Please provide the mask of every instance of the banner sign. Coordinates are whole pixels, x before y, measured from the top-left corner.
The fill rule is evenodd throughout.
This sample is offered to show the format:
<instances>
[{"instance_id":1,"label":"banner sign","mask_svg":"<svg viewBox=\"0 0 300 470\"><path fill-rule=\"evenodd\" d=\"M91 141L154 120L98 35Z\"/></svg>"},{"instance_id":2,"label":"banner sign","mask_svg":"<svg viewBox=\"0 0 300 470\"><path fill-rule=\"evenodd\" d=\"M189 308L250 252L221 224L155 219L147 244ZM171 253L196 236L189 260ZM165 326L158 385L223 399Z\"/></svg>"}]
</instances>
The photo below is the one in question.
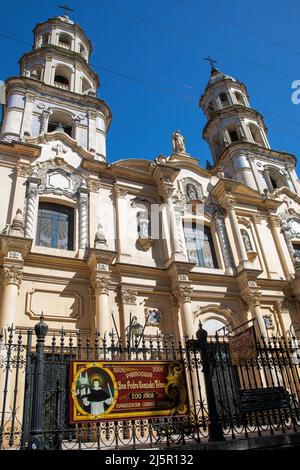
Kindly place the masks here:
<instances>
[{"instance_id":1,"label":"banner sign","mask_svg":"<svg viewBox=\"0 0 300 470\"><path fill-rule=\"evenodd\" d=\"M240 362L248 360L256 357L257 355L255 335L254 330L254 326L248 328L242 332L235 335L229 338L229 346L232 365L240 364Z\"/></svg>"},{"instance_id":2,"label":"banner sign","mask_svg":"<svg viewBox=\"0 0 300 470\"><path fill-rule=\"evenodd\" d=\"M101 420L124 419L132 419L149 417L182 416L186 415L188 410L185 371L183 363L176 361L101 361L97 362L85 361L72 361L70 383L71 388L70 401L70 414L72 423Z\"/></svg>"}]
</instances>

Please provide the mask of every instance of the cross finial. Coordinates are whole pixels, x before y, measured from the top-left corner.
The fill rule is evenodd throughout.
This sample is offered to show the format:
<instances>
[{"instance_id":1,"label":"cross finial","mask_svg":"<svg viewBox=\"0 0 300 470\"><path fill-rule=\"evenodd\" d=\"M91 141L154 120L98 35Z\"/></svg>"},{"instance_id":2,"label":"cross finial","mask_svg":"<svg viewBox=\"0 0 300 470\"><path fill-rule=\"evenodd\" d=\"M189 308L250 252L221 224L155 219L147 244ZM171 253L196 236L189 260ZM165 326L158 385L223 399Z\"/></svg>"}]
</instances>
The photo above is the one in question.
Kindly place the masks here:
<instances>
[{"instance_id":1,"label":"cross finial","mask_svg":"<svg viewBox=\"0 0 300 470\"><path fill-rule=\"evenodd\" d=\"M64 15L67 16L67 12L70 11L68 12L72 12L75 10L70 8L69 9L68 4L64 3L66 4L60 5L58 5L58 7L63 9L64 11Z\"/></svg>"},{"instance_id":2,"label":"cross finial","mask_svg":"<svg viewBox=\"0 0 300 470\"><path fill-rule=\"evenodd\" d=\"M209 56L203 59L209 62L211 67L211 71L217 70L216 69L216 68L214 64L218 63L217 62L217 61L213 59Z\"/></svg>"}]
</instances>

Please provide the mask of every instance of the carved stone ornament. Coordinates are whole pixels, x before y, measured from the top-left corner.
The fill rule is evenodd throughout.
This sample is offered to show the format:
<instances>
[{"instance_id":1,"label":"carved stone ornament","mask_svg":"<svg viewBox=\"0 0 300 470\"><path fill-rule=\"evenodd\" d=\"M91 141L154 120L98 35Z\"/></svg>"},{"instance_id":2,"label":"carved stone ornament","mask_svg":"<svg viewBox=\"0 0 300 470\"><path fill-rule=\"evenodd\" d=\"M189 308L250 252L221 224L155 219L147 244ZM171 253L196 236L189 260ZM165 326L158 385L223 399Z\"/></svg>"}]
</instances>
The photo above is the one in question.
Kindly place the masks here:
<instances>
[{"instance_id":1,"label":"carved stone ornament","mask_svg":"<svg viewBox=\"0 0 300 470\"><path fill-rule=\"evenodd\" d=\"M109 281L108 277L99 275L100 274L96 274L92 280L92 286L95 292L95 294L109 294Z\"/></svg>"},{"instance_id":2,"label":"carved stone ornament","mask_svg":"<svg viewBox=\"0 0 300 470\"><path fill-rule=\"evenodd\" d=\"M130 289L122 288L124 289L121 289L120 294L124 305L125 304L134 305L136 304L138 292Z\"/></svg>"},{"instance_id":3,"label":"carved stone ornament","mask_svg":"<svg viewBox=\"0 0 300 470\"><path fill-rule=\"evenodd\" d=\"M12 236L24 237L24 232L25 228L24 224L23 215L21 209L17 209L16 214L10 227L9 231L9 235Z\"/></svg>"},{"instance_id":4,"label":"carved stone ornament","mask_svg":"<svg viewBox=\"0 0 300 470\"><path fill-rule=\"evenodd\" d=\"M246 291L241 293L241 296L244 301L250 306L248 307L254 306L252 307L258 306L260 305L261 293L262 292L258 290L256 291L252 291L246 290Z\"/></svg>"},{"instance_id":5,"label":"carved stone ornament","mask_svg":"<svg viewBox=\"0 0 300 470\"><path fill-rule=\"evenodd\" d=\"M177 299L178 303L183 302L191 302L191 297L193 289L192 287L186 286L181 286L177 288L176 289L174 293L174 294Z\"/></svg>"},{"instance_id":6,"label":"carved stone ornament","mask_svg":"<svg viewBox=\"0 0 300 470\"><path fill-rule=\"evenodd\" d=\"M128 192L127 190L118 186L114 186L116 197L124 199L127 196Z\"/></svg>"},{"instance_id":7,"label":"carved stone ornament","mask_svg":"<svg viewBox=\"0 0 300 470\"><path fill-rule=\"evenodd\" d=\"M4 264L2 269L1 276L1 283L6 284L4 285L12 284L17 285L18 289L20 287L22 280L23 265L15 264Z\"/></svg>"},{"instance_id":8,"label":"carved stone ornament","mask_svg":"<svg viewBox=\"0 0 300 470\"><path fill-rule=\"evenodd\" d=\"M104 232L103 227L101 223L98 223L97 230L95 235L94 244L94 248L100 249L98 248L103 248L103 246L107 246L107 241Z\"/></svg>"},{"instance_id":9,"label":"carved stone ornament","mask_svg":"<svg viewBox=\"0 0 300 470\"><path fill-rule=\"evenodd\" d=\"M31 169L30 168L29 166L22 165L18 165L17 168L17 175L18 177L22 177L27 178L30 174Z\"/></svg>"},{"instance_id":10,"label":"carved stone ornament","mask_svg":"<svg viewBox=\"0 0 300 470\"><path fill-rule=\"evenodd\" d=\"M137 246L141 249L146 252L147 251L153 246L154 242L155 241L150 238L145 238L139 237L137 241Z\"/></svg>"},{"instance_id":11,"label":"carved stone ornament","mask_svg":"<svg viewBox=\"0 0 300 470\"><path fill-rule=\"evenodd\" d=\"M43 194L52 193L60 196L62 195L77 200L78 198L78 191L84 182L87 174L84 170L77 171L76 169L67 163L61 158L57 157L52 160L46 161L35 166L33 170L35 178L40 178L41 182L37 188L37 194Z\"/></svg>"},{"instance_id":12,"label":"carved stone ornament","mask_svg":"<svg viewBox=\"0 0 300 470\"><path fill-rule=\"evenodd\" d=\"M101 187L101 184L99 182L91 180L89 180L87 185L89 190L94 193L98 193Z\"/></svg>"}]
</instances>

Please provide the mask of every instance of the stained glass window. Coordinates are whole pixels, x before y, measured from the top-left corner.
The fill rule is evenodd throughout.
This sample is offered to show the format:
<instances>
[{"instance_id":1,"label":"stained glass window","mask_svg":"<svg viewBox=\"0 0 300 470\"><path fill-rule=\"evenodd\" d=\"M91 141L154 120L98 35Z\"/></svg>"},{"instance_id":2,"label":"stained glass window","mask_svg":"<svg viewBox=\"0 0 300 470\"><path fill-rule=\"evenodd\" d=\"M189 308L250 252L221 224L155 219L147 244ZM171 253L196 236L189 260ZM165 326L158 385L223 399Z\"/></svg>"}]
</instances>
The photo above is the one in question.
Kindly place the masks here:
<instances>
[{"instance_id":1,"label":"stained glass window","mask_svg":"<svg viewBox=\"0 0 300 470\"><path fill-rule=\"evenodd\" d=\"M200 267L217 268L218 266L215 252L211 232L209 228L200 224L196 224L196 222L184 222L184 230L189 261L194 262Z\"/></svg>"},{"instance_id":2,"label":"stained glass window","mask_svg":"<svg viewBox=\"0 0 300 470\"><path fill-rule=\"evenodd\" d=\"M36 245L62 249L73 250L74 210L70 207L52 203L40 202L38 211L37 234Z\"/></svg>"}]
</instances>

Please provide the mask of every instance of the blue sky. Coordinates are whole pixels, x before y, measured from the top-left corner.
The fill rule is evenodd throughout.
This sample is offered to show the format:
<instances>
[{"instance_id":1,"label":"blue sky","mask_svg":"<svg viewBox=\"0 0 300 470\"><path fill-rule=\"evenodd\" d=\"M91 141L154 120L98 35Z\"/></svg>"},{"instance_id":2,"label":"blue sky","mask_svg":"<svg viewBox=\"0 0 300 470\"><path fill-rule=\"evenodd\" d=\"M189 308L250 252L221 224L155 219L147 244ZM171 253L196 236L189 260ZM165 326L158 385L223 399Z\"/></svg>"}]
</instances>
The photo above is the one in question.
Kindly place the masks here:
<instances>
[{"instance_id":1,"label":"blue sky","mask_svg":"<svg viewBox=\"0 0 300 470\"><path fill-rule=\"evenodd\" d=\"M209 65L202 59L209 54L216 59L221 70L245 83L250 94L251 105L264 115L272 148L300 155L300 105L294 105L291 100L293 80L300 79L300 68L299 22L296 2L289 0L280 3L269 0L245 2L234 0L217 0L211 2L196 0L87 0L70 0L68 5L76 10L69 16L83 28L94 46L91 62L100 77L101 87L98 95L111 106L113 118L107 141L109 162L132 157L152 159L161 154L170 155L172 132L178 127L186 139L188 152L200 160L200 164L204 166L207 159L211 161L210 150L202 138L202 130L205 124L203 112L198 106L198 100L209 78ZM1 50L0 79L19 74L18 61L24 51L31 49L25 42L32 44L32 30L36 23L59 14L58 1L12 0L1 4L0 30Z\"/></svg>"}]
</instances>

